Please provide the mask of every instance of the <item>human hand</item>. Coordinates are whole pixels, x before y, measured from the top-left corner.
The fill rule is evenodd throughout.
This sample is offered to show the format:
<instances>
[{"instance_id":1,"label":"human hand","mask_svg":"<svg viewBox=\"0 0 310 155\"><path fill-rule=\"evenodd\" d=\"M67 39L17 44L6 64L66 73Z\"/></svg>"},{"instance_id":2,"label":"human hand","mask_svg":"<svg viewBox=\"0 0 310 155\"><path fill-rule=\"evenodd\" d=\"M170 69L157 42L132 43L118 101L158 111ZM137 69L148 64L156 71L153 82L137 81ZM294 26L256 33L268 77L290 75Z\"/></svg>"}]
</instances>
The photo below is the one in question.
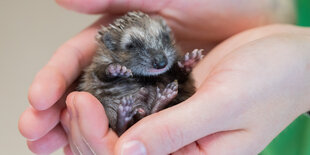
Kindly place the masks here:
<instances>
[{"instance_id":1,"label":"human hand","mask_svg":"<svg viewBox=\"0 0 310 155\"><path fill-rule=\"evenodd\" d=\"M217 46L196 68L196 76L199 80L200 86L196 94L186 101L180 104L149 116L141 120L124 133L117 142L115 149L116 154L196 154L257 154L265 148L268 143L299 115L310 109L310 71L310 44L310 29L279 25L255 29L240 34Z\"/></svg>"},{"instance_id":2,"label":"human hand","mask_svg":"<svg viewBox=\"0 0 310 155\"><path fill-rule=\"evenodd\" d=\"M67 129L72 150L76 154L132 154L128 152L122 152L122 147L133 146L134 143L124 144L132 140L141 142L145 149L135 148L131 150L146 152L150 154L195 154L199 153L214 154L257 154L283 129L300 114L310 109L309 101L310 83L309 67L310 63L310 46L306 44L310 39L310 30L286 25L276 25L250 30L236 36L221 44L212 51L195 70L194 74L200 87L195 95L188 100L178 105L146 117L133 126L118 139L115 133L108 129L108 122L101 104L88 93L73 93L68 98L67 105L68 109L74 109L70 118L67 111L63 112L62 123ZM70 154L71 150L67 148L65 153Z\"/></svg>"},{"instance_id":3,"label":"human hand","mask_svg":"<svg viewBox=\"0 0 310 155\"><path fill-rule=\"evenodd\" d=\"M64 102L68 93L74 88L73 83L80 73L83 68L89 64L97 46L93 42L93 38L100 24L111 22L111 16L107 15L104 18L82 32L59 48L46 66L37 74L35 79L29 90L29 99L31 106L22 115L19 122L19 127L20 131L28 140L28 146L33 152L40 153L49 153L67 144L67 140L62 127L58 125L61 111L65 106ZM67 7L74 6L88 12L87 8L96 12L100 10L104 10L99 12L110 13L114 11L121 12L127 11L129 9L140 9L147 12L157 13L166 17L169 23L173 28L180 43L184 49L201 48L208 48L217 42L224 39L230 35L247 28L271 22L281 21L280 19L254 23L253 16L248 16L245 23L244 16L240 16L239 20L232 18L231 12L220 12L214 13L202 12L204 8L198 9L195 6L210 6L196 3L189 4L185 1L179 4L197 10L195 18L187 18L192 20L188 20L184 21L185 17L180 15L184 11L181 5L170 3L176 9L165 9L167 3L163 2L164 3L145 2L143 6L138 4L143 1L137 1L130 3L117 3L113 0L109 5L105 5L107 1L97 1L94 0L83 8L84 1L74 1L69 4L67 0L57 1ZM211 28L206 29L207 38L202 37L202 33L206 24L204 26L198 25L196 21L205 21L203 22L213 21L214 18L218 22L210 24ZM262 12L266 17L270 15L266 12L261 9L251 9L255 12ZM211 15L207 19L200 20L201 13ZM219 22L227 19L226 18L231 18L231 25ZM222 9L213 9L222 5L212 5L213 11L226 10L226 8ZM218 15L211 19L212 14L219 15L221 20L218 19ZM211 32L216 32L220 35L211 35ZM220 27L221 24L231 26L229 27ZM232 12L237 11L239 8L234 8ZM159 13L163 10L169 13ZM101 8L109 6L107 10ZM238 13L234 13L235 17L237 18ZM244 23L238 26L238 22ZM223 17L223 13L228 15ZM99 5L98 2L104 3ZM192 9L187 12L194 11ZM213 31L218 28L220 30ZM240 14L246 14L238 12Z\"/></svg>"},{"instance_id":4,"label":"human hand","mask_svg":"<svg viewBox=\"0 0 310 155\"><path fill-rule=\"evenodd\" d=\"M294 1L292 0L285 1L281 0L261 1L240 1L220 0L216 1L210 0L163 0L159 1L137 0L133 1L95 0L73 0L56 0L57 3L66 8L80 12L87 13L124 13L133 10L140 10L147 13L157 14L165 18L168 24L174 32L178 43L186 51L198 48L210 49L221 41L237 33L250 28L273 23L294 23L295 21Z\"/></svg>"},{"instance_id":5,"label":"human hand","mask_svg":"<svg viewBox=\"0 0 310 155\"><path fill-rule=\"evenodd\" d=\"M48 154L68 144L66 135L61 125L59 125L61 112L66 105L65 102L67 95L76 88L74 81L80 74L81 70L87 66L91 61L93 55L97 49L94 39L94 37L101 24L106 23L110 23L113 17L109 16L105 16L95 23L67 42L58 49L47 64L45 66L36 76L31 86L30 87L28 96L31 106L24 111L19 120L19 129L22 135L27 138L27 143L30 150L35 153L43 154Z\"/></svg>"}]
</instances>

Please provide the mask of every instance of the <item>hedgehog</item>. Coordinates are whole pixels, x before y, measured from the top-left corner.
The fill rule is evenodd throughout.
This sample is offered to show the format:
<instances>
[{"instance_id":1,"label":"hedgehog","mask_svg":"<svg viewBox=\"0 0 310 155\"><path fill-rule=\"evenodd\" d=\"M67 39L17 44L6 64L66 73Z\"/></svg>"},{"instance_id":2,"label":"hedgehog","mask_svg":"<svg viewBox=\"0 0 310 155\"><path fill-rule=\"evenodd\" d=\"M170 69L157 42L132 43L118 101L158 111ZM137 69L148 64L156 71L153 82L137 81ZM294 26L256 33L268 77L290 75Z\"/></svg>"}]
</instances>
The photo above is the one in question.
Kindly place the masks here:
<instances>
[{"instance_id":1,"label":"hedgehog","mask_svg":"<svg viewBox=\"0 0 310 155\"><path fill-rule=\"evenodd\" d=\"M98 31L96 38L98 45L98 49L91 63L84 71L82 75L77 90L91 93L100 101L104 108L109 121L109 125L119 136L135 123L144 117L182 102L194 94L195 91L194 82L190 74L193 67L203 58L202 49L196 49L181 56L180 49L176 46L174 37L171 30L162 17L158 16L150 16L141 12L133 11L121 16L108 26L102 26Z\"/></svg>"}]
</instances>

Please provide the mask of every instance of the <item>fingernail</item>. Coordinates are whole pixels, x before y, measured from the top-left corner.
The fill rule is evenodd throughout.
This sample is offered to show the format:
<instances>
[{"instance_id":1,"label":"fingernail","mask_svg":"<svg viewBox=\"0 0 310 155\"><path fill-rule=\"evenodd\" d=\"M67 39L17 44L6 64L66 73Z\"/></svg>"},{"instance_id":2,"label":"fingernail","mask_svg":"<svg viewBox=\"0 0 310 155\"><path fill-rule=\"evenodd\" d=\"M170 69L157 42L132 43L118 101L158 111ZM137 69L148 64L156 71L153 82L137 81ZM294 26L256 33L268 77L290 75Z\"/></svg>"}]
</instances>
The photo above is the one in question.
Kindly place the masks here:
<instances>
[{"instance_id":1,"label":"fingernail","mask_svg":"<svg viewBox=\"0 0 310 155\"><path fill-rule=\"evenodd\" d=\"M144 155L148 154L146 152L146 148L145 148L144 144L143 144L139 141L134 140L134 141L125 142L122 146L121 151L121 155Z\"/></svg>"}]
</instances>

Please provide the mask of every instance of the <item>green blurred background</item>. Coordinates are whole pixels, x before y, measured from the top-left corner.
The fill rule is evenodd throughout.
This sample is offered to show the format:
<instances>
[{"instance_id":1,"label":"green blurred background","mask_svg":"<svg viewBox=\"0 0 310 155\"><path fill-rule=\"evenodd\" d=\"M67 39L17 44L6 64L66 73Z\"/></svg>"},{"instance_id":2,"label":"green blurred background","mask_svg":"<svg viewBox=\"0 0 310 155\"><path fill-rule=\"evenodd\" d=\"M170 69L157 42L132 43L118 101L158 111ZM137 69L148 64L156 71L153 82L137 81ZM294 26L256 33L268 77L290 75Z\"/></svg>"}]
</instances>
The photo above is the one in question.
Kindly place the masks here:
<instances>
[{"instance_id":1,"label":"green blurred background","mask_svg":"<svg viewBox=\"0 0 310 155\"><path fill-rule=\"evenodd\" d=\"M301 26L310 26L310 0L298 0L296 1L297 13L298 17L297 20L297 24Z\"/></svg>"},{"instance_id":2,"label":"green blurred background","mask_svg":"<svg viewBox=\"0 0 310 155\"><path fill-rule=\"evenodd\" d=\"M265 148L266 149L259 154L261 155L310 155L310 117L306 116L307 115L303 115L299 117L279 135ZM297 14L297 25L304 26L310 26L310 0L296 0Z\"/></svg>"}]
</instances>

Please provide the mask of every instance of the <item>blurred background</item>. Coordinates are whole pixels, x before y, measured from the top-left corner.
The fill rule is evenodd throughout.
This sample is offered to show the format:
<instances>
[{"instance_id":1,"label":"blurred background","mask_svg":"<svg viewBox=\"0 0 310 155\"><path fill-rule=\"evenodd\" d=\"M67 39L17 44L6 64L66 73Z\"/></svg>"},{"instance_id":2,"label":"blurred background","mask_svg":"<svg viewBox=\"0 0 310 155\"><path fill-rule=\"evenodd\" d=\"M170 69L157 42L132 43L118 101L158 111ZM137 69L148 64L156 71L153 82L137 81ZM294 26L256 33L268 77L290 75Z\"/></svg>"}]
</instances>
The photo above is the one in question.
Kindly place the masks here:
<instances>
[{"instance_id":1,"label":"blurred background","mask_svg":"<svg viewBox=\"0 0 310 155\"><path fill-rule=\"evenodd\" d=\"M0 154L15 155L29 155L33 154L28 149L26 143L26 139L20 135L17 124L20 114L29 106L27 98L27 91L35 75L47 62L53 53L60 45L97 19L98 16L85 15L66 10L58 6L53 0L49 1L35 0L27 1L23 0L19 1L5 0L1 0L0 3L0 124ZM63 154L61 150L53 154L58 155Z\"/></svg>"}]
</instances>

